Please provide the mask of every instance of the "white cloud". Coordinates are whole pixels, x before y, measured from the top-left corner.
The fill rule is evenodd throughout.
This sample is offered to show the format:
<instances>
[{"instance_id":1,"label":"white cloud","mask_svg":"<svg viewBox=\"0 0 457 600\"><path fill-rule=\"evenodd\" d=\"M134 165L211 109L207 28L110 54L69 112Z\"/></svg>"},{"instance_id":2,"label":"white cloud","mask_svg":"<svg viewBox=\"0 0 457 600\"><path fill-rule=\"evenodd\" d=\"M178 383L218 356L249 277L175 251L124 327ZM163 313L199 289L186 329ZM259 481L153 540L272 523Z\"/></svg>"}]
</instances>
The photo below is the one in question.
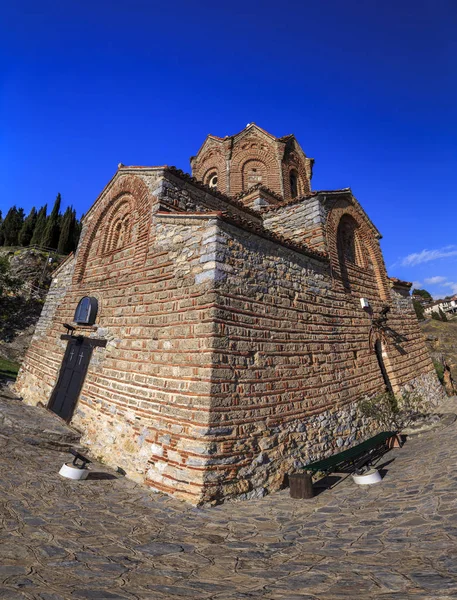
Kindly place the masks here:
<instances>
[{"instance_id":1,"label":"white cloud","mask_svg":"<svg viewBox=\"0 0 457 600\"><path fill-rule=\"evenodd\" d=\"M413 281L412 284L412 289L421 289L423 284L419 281Z\"/></svg>"},{"instance_id":2,"label":"white cloud","mask_svg":"<svg viewBox=\"0 0 457 600\"><path fill-rule=\"evenodd\" d=\"M457 247L453 245L449 245L440 249L430 250L425 249L418 253L414 253L410 254L403 259L401 263L402 266L414 266L441 258L444 258L453 256L457 256Z\"/></svg>"},{"instance_id":3,"label":"white cloud","mask_svg":"<svg viewBox=\"0 0 457 600\"><path fill-rule=\"evenodd\" d=\"M427 278L424 280L426 285L427 284L432 285L442 283L446 281L446 278L442 276L435 276L433 277Z\"/></svg>"},{"instance_id":4,"label":"white cloud","mask_svg":"<svg viewBox=\"0 0 457 600\"><path fill-rule=\"evenodd\" d=\"M447 282L443 284L445 286L451 288L452 292L455 294L457 294L457 282Z\"/></svg>"}]
</instances>

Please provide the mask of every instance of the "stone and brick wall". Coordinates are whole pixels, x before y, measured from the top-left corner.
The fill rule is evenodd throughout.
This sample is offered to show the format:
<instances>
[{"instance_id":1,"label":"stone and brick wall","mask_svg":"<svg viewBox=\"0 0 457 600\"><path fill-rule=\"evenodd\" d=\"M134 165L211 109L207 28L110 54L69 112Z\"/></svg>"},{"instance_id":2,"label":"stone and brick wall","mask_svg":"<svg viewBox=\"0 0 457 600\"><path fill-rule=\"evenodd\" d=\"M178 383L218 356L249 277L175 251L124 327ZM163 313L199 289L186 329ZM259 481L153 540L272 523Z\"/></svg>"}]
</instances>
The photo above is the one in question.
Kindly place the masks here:
<instances>
[{"instance_id":1,"label":"stone and brick wall","mask_svg":"<svg viewBox=\"0 0 457 600\"><path fill-rule=\"evenodd\" d=\"M107 340L106 347L96 347L71 424L85 432L83 440L98 458L157 489L198 504L234 497L245 498L262 495L281 486L286 472L368 435L374 428L358 411L360 398L380 392L385 384L373 349L371 317L360 308L360 297L367 297L376 315L387 301L391 306L388 323L397 336L384 343L385 364L395 392L408 386L427 393L434 401L441 392L405 288L388 281L376 234L353 200L328 203L314 196L263 215L168 168L121 168L86 215L78 251L57 273L16 385L26 402L47 404L59 372L65 350L62 323L71 323L77 303L84 296L96 296L100 305L95 326L76 326L76 335ZM349 213L357 221L359 242L367 245L366 263L346 265L347 286L341 277L338 248L338 218Z\"/></svg>"},{"instance_id":2,"label":"stone and brick wall","mask_svg":"<svg viewBox=\"0 0 457 600\"><path fill-rule=\"evenodd\" d=\"M269 208L263 213L265 227L294 241L299 241L306 244L312 249L320 251L326 251L325 230L325 224L326 212L321 200L321 196L315 194L308 197L295 200L286 205Z\"/></svg>"},{"instance_id":3,"label":"stone and brick wall","mask_svg":"<svg viewBox=\"0 0 457 600\"><path fill-rule=\"evenodd\" d=\"M99 312L95 327L77 327L75 333L108 341L106 348L95 349L72 423L85 433L83 440L94 454L114 466L122 466L131 477L147 481L156 488L195 502L199 500L202 475L200 453L205 454L205 438L210 402L212 321L210 314L213 299L201 287L200 281L207 278L208 241L213 235L199 220L191 217L176 232L173 225L160 225L157 199L149 190L156 180L157 173L135 175L122 173L86 218L72 278L51 291L53 299L59 297L59 303L52 301L53 319L46 318L31 345L18 382L18 388L26 401L47 403L53 386L56 382L66 343L60 339L63 322L72 322L75 309L81 296L95 296L99 301ZM122 249L106 252L103 243L110 229L112 209L127 199L131 202L132 228L128 242ZM46 386L35 386L43 373L48 375ZM179 238L186 248L177 252Z\"/></svg>"},{"instance_id":4,"label":"stone and brick wall","mask_svg":"<svg viewBox=\"0 0 457 600\"><path fill-rule=\"evenodd\" d=\"M356 400L384 391L385 385L370 339L371 317L361 309L359 299L347 294L332 278L329 265L255 237L224 223L218 235L217 262L227 267L218 282L211 424L215 449L207 469L205 499L222 498L238 493L244 497L257 496L280 487L286 474L298 466L365 438L373 429L373 424L361 417ZM389 344L385 349L386 359L396 392L409 385L436 398L441 392L410 305L401 313L393 308L392 326L402 338L401 349ZM382 307L374 276L367 275L364 283L360 280L357 293L369 297L375 312ZM422 379L416 377L420 371Z\"/></svg>"}]
</instances>

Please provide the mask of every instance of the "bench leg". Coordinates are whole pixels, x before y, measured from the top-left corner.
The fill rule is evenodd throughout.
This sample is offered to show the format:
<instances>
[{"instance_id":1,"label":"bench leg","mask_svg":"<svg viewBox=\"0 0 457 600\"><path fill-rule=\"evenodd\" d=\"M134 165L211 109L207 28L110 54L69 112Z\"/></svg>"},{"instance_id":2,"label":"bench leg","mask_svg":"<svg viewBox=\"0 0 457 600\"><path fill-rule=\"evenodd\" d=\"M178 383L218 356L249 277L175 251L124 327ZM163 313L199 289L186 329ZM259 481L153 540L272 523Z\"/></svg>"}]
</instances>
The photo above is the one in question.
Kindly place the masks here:
<instances>
[{"instance_id":1,"label":"bench leg","mask_svg":"<svg viewBox=\"0 0 457 600\"><path fill-rule=\"evenodd\" d=\"M295 499L299 499L314 498L314 490L313 486L312 477L309 473L301 473L299 474L294 474L289 476L290 493L290 497Z\"/></svg>"}]
</instances>

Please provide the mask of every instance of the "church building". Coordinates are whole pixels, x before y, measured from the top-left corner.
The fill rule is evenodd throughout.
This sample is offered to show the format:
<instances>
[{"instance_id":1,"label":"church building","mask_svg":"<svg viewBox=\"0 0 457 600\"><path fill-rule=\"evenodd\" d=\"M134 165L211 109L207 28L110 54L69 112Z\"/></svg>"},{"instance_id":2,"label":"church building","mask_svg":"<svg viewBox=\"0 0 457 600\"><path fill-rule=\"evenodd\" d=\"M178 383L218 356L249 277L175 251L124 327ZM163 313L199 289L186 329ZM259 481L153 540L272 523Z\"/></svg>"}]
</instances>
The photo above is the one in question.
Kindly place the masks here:
<instances>
[{"instance_id":1,"label":"church building","mask_svg":"<svg viewBox=\"0 0 457 600\"><path fill-rule=\"evenodd\" d=\"M361 414L359 401L385 392L414 391L433 404L443 393L420 331L409 294L410 284L387 276L379 242L381 235L349 189L312 191L313 159L307 157L293 135L277 138L251 122L238 134L221 138L210 134L191 161L192 177L173 167L120 166L85 216L79 246L57 270L16 385L25 402L45 405L83 433L82 441L97 458L156 489L197 504L258 497L281 488L287 474L376 434L375 424Z\"/></svg>"}]
</instances>

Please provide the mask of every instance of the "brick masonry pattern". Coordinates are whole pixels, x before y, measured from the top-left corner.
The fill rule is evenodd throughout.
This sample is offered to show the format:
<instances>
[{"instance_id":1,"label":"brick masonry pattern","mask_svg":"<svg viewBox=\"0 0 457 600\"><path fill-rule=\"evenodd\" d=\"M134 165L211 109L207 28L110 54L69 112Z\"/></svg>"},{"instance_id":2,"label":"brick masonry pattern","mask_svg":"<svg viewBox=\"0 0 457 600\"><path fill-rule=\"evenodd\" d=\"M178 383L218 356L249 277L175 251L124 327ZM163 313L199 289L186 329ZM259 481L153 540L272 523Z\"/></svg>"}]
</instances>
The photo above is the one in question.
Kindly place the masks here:
<instances>
[{"instance_id":1,"label":"brick masonry pattern","mask_svg":"<svg viewBox=\"0 0 457 600\"><path fill-rule=\"evenodd\" d=\"M374 432L374 425L359 413L359 400L383 391L384 383L373 348L371 317L360 308L360 297L368 299L375 315L387 302L391 307L388 324L397 337L384 346L384 362L394 390L415 389L435 403L443 394L420 332L406 286L388 280L378 241L378 233L350 192L316 194L270 211L248 211L167 168L120 168L87 214L78 250L59 270L47 298L42 315L17 382L17 390L29 404L47 403L59 373L66 344L60 337L63 323L72 321L77 302L85 295L97 297L100 307L95 327L77 327L77 334L107 340L106 348L95 348L72 422L94 454L113 466L120 466L134 479L195 504L220 502L226 498L257 498L282 486L285 474ZM344 214L356 221L358 241L363 247L363 264L347 264L342 274L337 236L338 224ZM120 248L108 242L115 223L128 214L129 232ZM260 224L264 231L307 246L319 254L282 244L261 234Z\"/></svg>"}]
</instances>

